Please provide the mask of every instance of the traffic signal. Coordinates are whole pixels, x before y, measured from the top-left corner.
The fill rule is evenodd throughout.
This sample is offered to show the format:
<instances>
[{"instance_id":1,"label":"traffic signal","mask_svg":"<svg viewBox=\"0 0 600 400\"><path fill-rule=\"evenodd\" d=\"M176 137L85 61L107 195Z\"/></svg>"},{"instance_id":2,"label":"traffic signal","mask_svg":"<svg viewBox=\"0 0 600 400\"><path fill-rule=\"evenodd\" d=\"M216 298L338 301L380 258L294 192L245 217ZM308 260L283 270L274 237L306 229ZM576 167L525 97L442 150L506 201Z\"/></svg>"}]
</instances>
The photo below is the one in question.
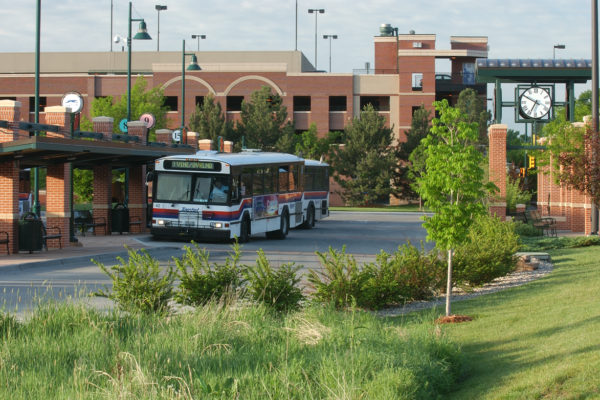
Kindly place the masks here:
<instances>
[{"instance_id":1,"label":"traffic signal","mask_svg":"<svg viewBox=\"0 0 600 400\"><path fill-rule=\"evenodd\" d=\"M534 156L528 155L528 169L534 169L536 166L536 161Z\"/></svg>"}]
</instances>

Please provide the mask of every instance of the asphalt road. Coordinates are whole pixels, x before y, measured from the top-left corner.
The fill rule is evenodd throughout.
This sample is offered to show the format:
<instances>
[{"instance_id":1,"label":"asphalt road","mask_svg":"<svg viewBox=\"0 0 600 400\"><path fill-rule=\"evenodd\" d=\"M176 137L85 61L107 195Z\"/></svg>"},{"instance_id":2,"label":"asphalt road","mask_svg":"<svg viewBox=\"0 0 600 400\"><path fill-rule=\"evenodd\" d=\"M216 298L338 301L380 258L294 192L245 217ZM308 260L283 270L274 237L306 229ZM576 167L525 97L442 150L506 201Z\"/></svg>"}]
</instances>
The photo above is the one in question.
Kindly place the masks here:
<instances>
[{"instance_id":1,"label":"asphalt road","mask_svg":"<svg viewBox=\"0 0 600 400\"><path fill-rule=\"evenodd\" d=\"M332 212L331 216L324 220L318 222L315 228L309 230L293 229L285 240L277 240L267 239L264 234L252 236L251 241L242 246L242 262L248 264L255 262L256 250L263 249L273 266L292 261L306 268L319 268L318 258L315 252L326 252L329 247L340 250L346 245L346 252L353 255L360 262L372 261L380 251L393 252L399 246L409 241L418 246L421 240L425 241L426 231L422 228L421 213L372 213ZM110 303L104 299L96 297L91 298L86 294L111 283L106 275L92 262L82 262L56 266L43 266L3 272L0 281L0 292L3 298L0 307L23 316L42 299L51 298L60 300L71 299L85 302L100 308L110 307ZM160 245L163 249L155 254L166 267L171 257L181 255L183 246L190 244L185 242L155 242L149 234L139 239L150 248ZM218 262L223 260L231 249L231 243L200 243L199 245L209 251L212 261ZM426 248L432 248L431 243L426 243Z\"/></svg>"}]
</instances>

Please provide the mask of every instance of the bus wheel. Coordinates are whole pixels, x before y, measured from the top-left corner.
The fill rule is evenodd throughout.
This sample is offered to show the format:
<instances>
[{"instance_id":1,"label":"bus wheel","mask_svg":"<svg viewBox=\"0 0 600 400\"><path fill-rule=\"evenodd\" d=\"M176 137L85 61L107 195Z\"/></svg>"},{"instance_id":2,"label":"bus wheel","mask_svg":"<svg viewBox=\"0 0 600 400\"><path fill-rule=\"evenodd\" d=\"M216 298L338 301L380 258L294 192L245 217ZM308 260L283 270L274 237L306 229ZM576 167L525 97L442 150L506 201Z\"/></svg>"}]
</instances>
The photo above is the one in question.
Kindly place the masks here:
<instances>
[{"instance_id":1,"label":"bus wheel","mask_svg":"<svg viewBox=\"0 0 600 400\"><path fill-rule=\"evenodd\" d=\"M285 209L282 214L280 220L280 227L277 231L267 232L267 238L285 239L285 238L289 232L289 214L287 210L288 209Z\"/></svg>"},{"instance_id":2,"label":"bus wheel","mask_svg":"<svg viewBox=\"0 0 600 400\"><path fill-rule=\"evenodd\" d=\"M314 205L310 204L307 211L307 215L306 220L303 225L303 228L308 229L312 229L315 225L315 212Z\"/></svg>"},{"instance_id":3,"label":"bus wheel","mask_svg":"<svg viewBox=\"0 0 600 400\"><path fill-rule=\"evenodd\" d=\"M239 243L247 243L250 239L250 222L248 218L244 217L242 221L240 231L240 235L239 240L238 238Z\"/></svg>"}]
</instances>

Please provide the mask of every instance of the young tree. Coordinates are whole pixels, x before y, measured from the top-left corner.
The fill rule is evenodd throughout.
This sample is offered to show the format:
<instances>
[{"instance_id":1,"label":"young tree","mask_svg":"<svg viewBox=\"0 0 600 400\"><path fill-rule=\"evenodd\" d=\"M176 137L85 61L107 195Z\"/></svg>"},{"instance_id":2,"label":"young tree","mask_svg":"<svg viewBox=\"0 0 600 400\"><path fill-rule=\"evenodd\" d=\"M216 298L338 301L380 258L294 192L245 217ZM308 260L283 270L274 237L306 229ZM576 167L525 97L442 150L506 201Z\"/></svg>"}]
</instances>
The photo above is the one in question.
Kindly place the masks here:
<instances>
[{"instance_id":1,"label":"young tree","mask_svg":"<svg viewBox=\"0 0 600 400\"><path fill-rule=\"evenodd\" d=\"M491 183L483 184L484 172L481 166L484 157L474 146L478 138L478 123L468 121L468 116L459 109L451 107L445 99L434 104L440 118L434 118L431 133L423 142L426 155L424 174L417 179L417 190L425 200L425 205L434 212L434 216L426 217L424 225L428 233L428 240L436 241L436 246L447 251L448 263L446 298L446 317L451 314L452 264L453 249L465 240L469 227L476 216L485 214L487 211L483 201L489 191L496 187Z\"/></svg>"},{"instance_id":2,"label":"young tree","mask_svg":"<svg viewBox=\"0 0 600 400\"><path fill-rule=\"evenodd\" d=\"M227 121L223 112L220 104L215 101L214 96L210 95L205 97L202 105L197 105L194 111L190 117L189 125L190 131L198 132L201 139L211 139L215 143L220 135L225 140L230 140L237 144L238 139L233 129L233 124Z\"/></svg>"},{"instance_id":3,"label":"young tree","mask_svg":"<svg viewBox=\"0 0 600 400\"><path fill-rule=\"evenodd\" d=\"M304 132L298 136L295 146L295 154L296 154L304 158L318 160L329 155L330 151L330 145L335 142L336 134L331 132L325 137L318 137L316 124L312 123L309 128L309 130Z\"/></svg>"},{"instance_id":4,"label":"young tree","mask_svg":"<svg viewBox=\"0 0 600 400\"><path fill-rule=\"evenodd\" d=\"M292 123L288 119L287 109L282 104L282 100L280 96L271 92L271 88L264 85L261 89L252 93L250 101L242 103L241 116L241 120L237 125L238 135L245 137L246 146L250 148L257 148L267 150L274 150L286 152L294 152L294 129Z\"/></svg>"},{"instance_id":5,"label":"young tree","mask_svg":"<svg viewBox=\"0 0 600 400\"><path fill-rule=\"evenodd\" d=\"M391 185L392 173L397 163L392 146L393 131L385 126L385 118L379 115L370 103L361 111L360 118L356 118L345 128L345 145L337 149L332 155L332 165L334 172L333 176L343 189L342 196L350 205L363 205L372 203L381 197L388 196L392 190Z\"/></svg>"}]
</instances>

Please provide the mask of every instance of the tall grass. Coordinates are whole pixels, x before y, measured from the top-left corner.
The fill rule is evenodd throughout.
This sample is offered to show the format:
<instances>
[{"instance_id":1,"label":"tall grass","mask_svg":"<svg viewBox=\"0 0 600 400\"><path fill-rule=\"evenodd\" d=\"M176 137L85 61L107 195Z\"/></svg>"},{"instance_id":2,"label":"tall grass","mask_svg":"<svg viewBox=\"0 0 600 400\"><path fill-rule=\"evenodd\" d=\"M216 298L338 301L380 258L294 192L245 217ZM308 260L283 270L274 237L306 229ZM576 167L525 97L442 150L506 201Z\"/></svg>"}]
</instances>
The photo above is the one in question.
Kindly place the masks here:
<instances>
[{"instance_id":1,"label":"tall grass","mask_svg":"<svg viewBox=\"0 0 600 400\"><path fill-rule=\"evenodd\" d=\"M356 311L342 312L314 307L283 315L272 313L264 306L224 306L213 302L190 313L168 316L101 313L81 305L49 303L42 305L27 322L3 327L3 339L0 349L0 399L180 399L203 398L277 399L285 398L304 399L327 398L351 399L432 398L449 391L461 369L459 350L428 322L402 328L367 313Z\"/></svg>"}]
</instances>

